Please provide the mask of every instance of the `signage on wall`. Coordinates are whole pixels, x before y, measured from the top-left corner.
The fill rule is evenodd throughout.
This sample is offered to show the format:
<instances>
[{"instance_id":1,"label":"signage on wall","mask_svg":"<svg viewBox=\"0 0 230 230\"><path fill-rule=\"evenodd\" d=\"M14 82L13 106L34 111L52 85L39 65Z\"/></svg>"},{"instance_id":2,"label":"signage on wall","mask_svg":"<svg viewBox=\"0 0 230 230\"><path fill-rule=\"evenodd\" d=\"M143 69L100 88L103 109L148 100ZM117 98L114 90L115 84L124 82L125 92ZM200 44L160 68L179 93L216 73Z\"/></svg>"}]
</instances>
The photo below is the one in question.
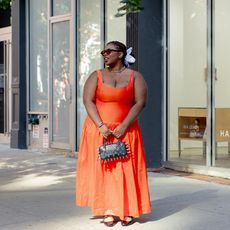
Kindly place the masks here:
<instances>
[{"instance_id":1,"label":"signage on wall","mask_svg":"<svg viewBox=\"0 0 230 230\"><path fill-rule=\"evenodd\" d=\"M39 134L40 128L39 130L39 125L33 125L33 133L32 131L33 138L37 138L35 139L39 138Z\"/></svg>"},{"instance_id":2,"label":"signage on wall","mask_svg":"<svg viewBox=\"0 0 230 230\"><path fill-rule=\"evenodd\" d=\"M190 108L182 107L178 109L179 129L179 138L183 139L184 138L197 138L206 139L207 137L206 125L207 113L207 109L203 108ZM230 142L230 108L216 108L215 111L215 141L218 142Z\"/></svg>"},{"instance_id":3,"label":"signage on wall","mask_svg":"<svg viewBox=\"0 0 230 230\"><path fill-rule=\"evenodd\" d=\"M215 112L216 122L216 141L219 142L226 142L224 141L230 142L230 108L216 108L216 114Z\"/></svg>"},{"instance_id":4,"label":"signage on wall","mask_svg":"<svg viewBox=\"0 0 230 230\"><path fill-rule=\"evenodd\" d=\"M46 128L48 127L44 128L43 135L43 148L48 148L48 142L49 144L48 139L48 128Z\"/></svg>"},{"instance_id":5,"label":"signage on wall","mask_svg":"<svg viewBox=\"0 0 230 230\"><path fill-rule=\"evenodd\" d=\"M219 136L222 137L230 137L230 135L228 134L230 134L229 130L219 130Z\"/></svg>"}]
</instances>

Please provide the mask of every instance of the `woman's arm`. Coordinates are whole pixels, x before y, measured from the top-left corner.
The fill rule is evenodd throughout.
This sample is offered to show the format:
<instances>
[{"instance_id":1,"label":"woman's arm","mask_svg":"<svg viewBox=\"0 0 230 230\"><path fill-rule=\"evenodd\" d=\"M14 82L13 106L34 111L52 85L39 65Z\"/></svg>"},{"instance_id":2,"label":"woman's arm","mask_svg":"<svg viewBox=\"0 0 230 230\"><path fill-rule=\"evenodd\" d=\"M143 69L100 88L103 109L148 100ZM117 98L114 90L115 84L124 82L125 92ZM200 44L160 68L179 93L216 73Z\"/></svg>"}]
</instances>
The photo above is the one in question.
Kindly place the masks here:
<instances>
[{"instance_id":1,"label":"woman's arm","mask_svg":"<svg viewBox=\"0 0 230 230\"><path fill-rule=\"evenodd\" d=\"M135 72L134 92L134 104L130 110L128 114L121 124L117 126L113 133L117 138L121 137L125 132L128 127L138 116L142 110L145 106L147 101L147 85L143 77L139 72Z\"/></svg>"},{"instance_id":2,"label":"woman's arm","mask_svg":"<svg viewBox=\"0 0 230 230\"><path fill-rule=\"evenodd\" d=\"M95 102L95 94L97 86L97 73L95 70L89 77L86 81L84 86L83 97L83 102L86 109L87 113L92 120L99 129L103 136L106 138L111 134L111 132L105 124L103 124L103 122L98 113Z\"/></svg>"}]
</instances>

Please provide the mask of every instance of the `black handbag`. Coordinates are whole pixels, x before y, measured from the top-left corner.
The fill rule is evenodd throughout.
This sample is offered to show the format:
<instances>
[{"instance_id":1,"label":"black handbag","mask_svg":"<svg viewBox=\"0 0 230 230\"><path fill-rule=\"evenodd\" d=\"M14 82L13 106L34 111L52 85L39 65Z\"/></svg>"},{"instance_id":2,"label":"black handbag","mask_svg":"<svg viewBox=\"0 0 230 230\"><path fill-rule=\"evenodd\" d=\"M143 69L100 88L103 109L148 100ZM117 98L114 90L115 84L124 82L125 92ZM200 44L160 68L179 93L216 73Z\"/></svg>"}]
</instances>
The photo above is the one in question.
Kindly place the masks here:
<instances>
[{"instance_id":1,"label":"black handbag","mask_svg":"<svg viewBox=\"0 0 230 230\"><path fill-rule=\"evenodd\" d=\"M128 147L126 143L125 142L121 142L119 138L117 142L109 143L107 143L104 138L103 143L99 148L99 159L102 160L112 160L127 157L128 155Z\"/></svg>"}]
</instances>

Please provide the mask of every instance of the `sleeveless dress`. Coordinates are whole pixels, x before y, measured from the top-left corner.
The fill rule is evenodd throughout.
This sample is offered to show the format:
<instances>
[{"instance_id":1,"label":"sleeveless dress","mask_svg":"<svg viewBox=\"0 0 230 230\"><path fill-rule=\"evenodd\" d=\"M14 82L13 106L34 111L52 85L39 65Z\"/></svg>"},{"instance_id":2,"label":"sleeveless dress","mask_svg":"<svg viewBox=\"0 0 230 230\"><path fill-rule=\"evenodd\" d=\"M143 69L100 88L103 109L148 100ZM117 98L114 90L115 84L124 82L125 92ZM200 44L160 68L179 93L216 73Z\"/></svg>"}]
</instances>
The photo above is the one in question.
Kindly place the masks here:
<instances>
[{"instance_id":1,"label":"sleeveless dress","mask_svg":"<svg viewBox=\"0 0 230 230\"><path fill-rule=\"evenodd\" d=\"M105 162L98 159L98 148L103 142L103 138L98 128L91 119L87 116L84 123L80 143L77 164L76 189L76 205L83 206L90 206L94 216L101 216L108 212L112 213L122 219L127 216L139 217L141 214L145 214L151 212L150 197L148 187L145 154L141 131L137 120L134 121L127 129L121 140L126 142L129 147L129 157L124 159ZM112 130L124 119L133 105L134 95L134 72L131 74L128 85L123 87L113 87L103 83L102 74L98 69L98 83L96 91L96 106L99 114L103 122ZM109 140L112 141L117 139L112 135Z\"/></svg>"}]
</instances>

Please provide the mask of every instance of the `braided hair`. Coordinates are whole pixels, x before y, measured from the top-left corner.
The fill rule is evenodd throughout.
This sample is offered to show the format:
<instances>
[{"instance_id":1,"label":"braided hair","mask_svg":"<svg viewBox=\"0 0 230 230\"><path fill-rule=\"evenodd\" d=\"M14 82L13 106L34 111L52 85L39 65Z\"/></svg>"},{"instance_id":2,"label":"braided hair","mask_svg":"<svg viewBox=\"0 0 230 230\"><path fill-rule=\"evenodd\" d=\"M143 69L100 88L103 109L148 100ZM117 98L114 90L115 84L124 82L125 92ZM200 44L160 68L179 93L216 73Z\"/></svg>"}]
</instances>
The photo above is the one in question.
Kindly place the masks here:
<instances>
[{"instance_id":1,"label":"braided hair","mask_svg":"<svg viewBox=\"0 0 230 230\"><path fill-rule=\"evenodd\" d=\"M118 41L111 41L106 44L112 44L123 53L122 59L121 59L123 64L125 65L125 58L127 53L126 50L127 50L126 46L122 43Z\"/></svg>"}]
</instances>

